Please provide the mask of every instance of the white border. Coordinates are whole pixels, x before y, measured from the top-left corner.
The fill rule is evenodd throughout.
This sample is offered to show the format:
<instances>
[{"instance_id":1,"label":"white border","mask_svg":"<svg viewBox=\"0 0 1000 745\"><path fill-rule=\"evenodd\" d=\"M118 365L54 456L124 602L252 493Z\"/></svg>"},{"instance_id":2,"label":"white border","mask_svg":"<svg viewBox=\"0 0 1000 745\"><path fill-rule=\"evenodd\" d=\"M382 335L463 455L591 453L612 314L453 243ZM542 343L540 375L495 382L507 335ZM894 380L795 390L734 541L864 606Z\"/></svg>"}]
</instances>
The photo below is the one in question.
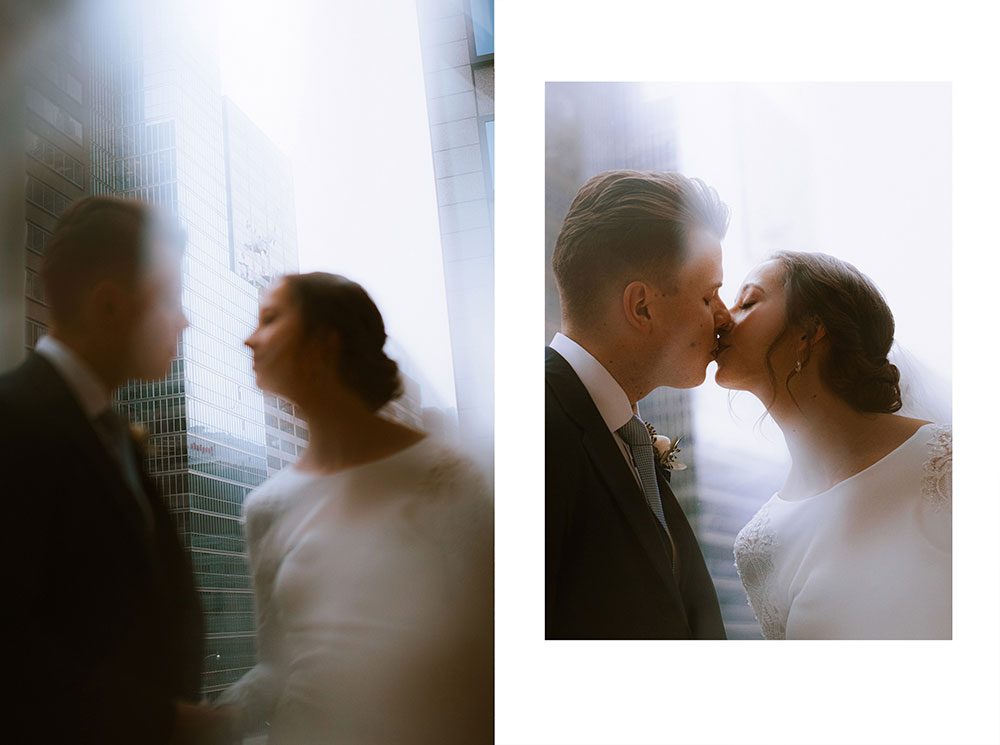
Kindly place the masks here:
<instances>
[{"instance_id":1,"label":"white border","mask_svg":"<svg viewBox=\"0 0 1000 745\"><path fill-rule=\"evenodd\" d=\"M497 742L506 744L593 743L796 743L1000 743L1000 539L1000 488L993 468L997 313L991 297L997 274L998 134L995 25L972 4L956 10L926 3L674 2L597 3L507 0L497 3L496 298ZM781 644L742 642L545 642L543 638L543 414L542 391L544 212L544 82L548 80L747 81L950 81L953 85L954 223L955 640L950 642L805 642Z\"/></svg>"}]
</instances>

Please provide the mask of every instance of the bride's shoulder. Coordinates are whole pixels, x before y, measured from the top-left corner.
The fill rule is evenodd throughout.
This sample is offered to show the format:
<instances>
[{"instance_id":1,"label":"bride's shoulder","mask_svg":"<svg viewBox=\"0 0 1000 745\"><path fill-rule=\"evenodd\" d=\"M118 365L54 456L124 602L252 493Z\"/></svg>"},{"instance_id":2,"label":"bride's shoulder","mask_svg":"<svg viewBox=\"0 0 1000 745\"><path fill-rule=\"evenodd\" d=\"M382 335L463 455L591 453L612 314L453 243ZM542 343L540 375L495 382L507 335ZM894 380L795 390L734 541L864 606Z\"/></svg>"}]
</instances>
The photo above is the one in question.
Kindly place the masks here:
<instances>
[{"instance_id":1,"label":"bride's shoulder","mask_svg":"<svg viewBox=\"0 0 1000 745\"><path fill-rule=\"evenodd\" d=\"M904 445L918 449L928 449L936 452L947 451L950 455L951 449L951 424L895 415L891 415L884 420L891 429L885 430L890 433L895 432L897 437L903 440Z\"/></svg>"},{"instance_id":2,"label":"bride's shoulder","mask_svg":"<svg viewBox=\"0 0 1000 745\"><path fill-rule=\"evenodd\" d=\"M289 465L283 469L271 476L256 488L248 493L243 505L243 513L245 518L250 519L255 516L263 514L272 514L280 511L294 490L293 483L299 475Z\"/></svg>"},{"instance_id":3,"label":"bride's shoulder","mask_svg":"<svg viewBox=\"0 0 1000 745\"><path fill-rule=\"evenodd\" d=\"M950 507L952 494L952 428L950 423L932 423L925 424L926 435L923 439L925 448L923 464L922 495L938 510Z\"/></svg>"},{"instance_id":4,"label":"bride's shoulder","mask_svg":"<svg viewBox=\"0 0 1000 745\"><path fill-rule=\"evenodd\" d=\"M919 442L933 455L938 456L946 454L950 457L952 448L952 424L928 421L922 421L914 434L920 434Z\"/></svg>"},{"instance_id":5,"label":"bride's shoulder","mask_svg":"<svg viewBox=\"0 0 1000 745\"><path fill-rule=\"evenodd\" d=\"M426 489L432 491L470 490L479 493L488 491L484 465L477 460L470 452L460 445L436 436L428 436L426 453L421 465L421 485Z\"/></svg>"},{"instance_id":6,"label":"bride's shoulder","mask_svg":"<svg viewBox=\"0 0 1000 745\"><path fill-rule=\"evenodd\" d=\"M486 464L472 454L464 445L439 436L429 435L427 441L421 443L421 447L412 451L405 472L397 475L405 481L404 492L409 495L412 517L419 515L432 524L459 522L470 524L486 524L492 522L493 502L492 486L487 476Z\"/></svg>"}]
</instances>

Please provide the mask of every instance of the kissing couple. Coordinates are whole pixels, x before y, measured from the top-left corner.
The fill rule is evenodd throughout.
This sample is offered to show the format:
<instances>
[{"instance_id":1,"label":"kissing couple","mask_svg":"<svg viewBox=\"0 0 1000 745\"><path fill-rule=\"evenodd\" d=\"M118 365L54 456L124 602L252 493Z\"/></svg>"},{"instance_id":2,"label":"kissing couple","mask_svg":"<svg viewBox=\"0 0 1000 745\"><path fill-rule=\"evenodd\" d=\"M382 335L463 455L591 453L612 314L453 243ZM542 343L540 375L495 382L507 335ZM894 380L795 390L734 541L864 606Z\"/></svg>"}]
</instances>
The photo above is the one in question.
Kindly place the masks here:
<instances>
[{"instance_id":1,"label":"kissing couple","mask_svg":"<svg viewBox=\"0 0 1000 745\"><path fill-rule=\"evenodd\" d=\"M826 254L781 251L752 269L730 308L721 300L723 242L730 212L711 186L676 173L611 171L594 176L576 195L557 238L552 263L561 301L562 325L546 350L546 639L725 639L725 629L714 585L692 529L668 484L669 443L653 434L639 415L636 403L658 387L690 388L703 383L709 362L717 361L716 383L725 388L753 392L782 431L793 463L784 483L736 537L736 565L764 637L771 639L951 639L951 425L902 416L899 370L886 358L893 343L894 317L875 284L850 264Z\"/></svg>"}]
</instances>

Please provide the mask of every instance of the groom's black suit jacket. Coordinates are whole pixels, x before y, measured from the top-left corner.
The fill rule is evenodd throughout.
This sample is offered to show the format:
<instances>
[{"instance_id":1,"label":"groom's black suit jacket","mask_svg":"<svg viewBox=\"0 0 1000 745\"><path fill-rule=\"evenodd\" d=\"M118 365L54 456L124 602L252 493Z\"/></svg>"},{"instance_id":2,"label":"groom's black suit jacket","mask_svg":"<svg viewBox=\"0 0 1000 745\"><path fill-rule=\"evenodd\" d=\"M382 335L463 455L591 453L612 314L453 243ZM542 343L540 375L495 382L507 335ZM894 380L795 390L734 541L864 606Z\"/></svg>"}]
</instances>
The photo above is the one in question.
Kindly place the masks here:
<instances>
[{"instance_id":1,"label":"groom's black suit jacket","mask_svg":"<svg viewBox=\"0 0 1000 745\"><path fill-rule=\"evenodd\" d=\"M725 639L725 634L716 592L692 529L659 468L657 475L663 511L680 556L679 584L672 575L666 534L646 503L641 490L587 390L566 360L550 348L546 348L546 639Z\"/></svg>"},{"instance_id":2,"label":"groom's black suit jacket","mask_svg":"<svg viewBox=\"0 0 1000 745\"><path fill-rule=\"evenodd\" d=\"M190 566L153 483L143 471L144 494L154 517L151 531L144 520L137 499L65 382L47 360L33 353L19 368L0 376L0 490L6 525L0 553L5 599L2 663L9 686L0 728L6 741L21 743L145 744L166 742L174 724L174 699L199 700L203 624Z\"/></svg>"}]
</instances>

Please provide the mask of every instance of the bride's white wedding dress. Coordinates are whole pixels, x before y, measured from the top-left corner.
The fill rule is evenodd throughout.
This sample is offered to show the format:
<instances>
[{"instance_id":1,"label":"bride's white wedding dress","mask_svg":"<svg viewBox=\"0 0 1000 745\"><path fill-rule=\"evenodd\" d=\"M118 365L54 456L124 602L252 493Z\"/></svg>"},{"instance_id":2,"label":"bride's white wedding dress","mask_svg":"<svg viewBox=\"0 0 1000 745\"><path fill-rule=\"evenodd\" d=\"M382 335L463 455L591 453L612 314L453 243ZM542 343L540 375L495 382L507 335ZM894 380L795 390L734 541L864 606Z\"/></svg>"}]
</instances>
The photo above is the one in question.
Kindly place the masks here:
<instances>
[{"instance_id":1,"label":"bride's white wedding dress","mask_svg":"<svg viewBox=\"0 0 1000 745\"><path fill-rule=\"evenodd\" d=\"M896 449L871 466L816 496L789 502L776 493L738 534L734 549L736 565L765 639L951 639L951 426L926 423Z\"/></svg>"},{"instance_id":2,"label":"bride's white wedding dress","mask_svg":"<svg viewBox=\"0 0 1000 745\"><path fill-rule=\"evenodd\" d=\"M222 696L219 703L235 703L269 723L269 745L478 742L483 728L492 736L492 496L481 473L469 460L431 436L387 458L337 473L318 475L287 467L249 496L244 508L249 552L257 594L259 663Z\"/></svg>"}]
</instances>

